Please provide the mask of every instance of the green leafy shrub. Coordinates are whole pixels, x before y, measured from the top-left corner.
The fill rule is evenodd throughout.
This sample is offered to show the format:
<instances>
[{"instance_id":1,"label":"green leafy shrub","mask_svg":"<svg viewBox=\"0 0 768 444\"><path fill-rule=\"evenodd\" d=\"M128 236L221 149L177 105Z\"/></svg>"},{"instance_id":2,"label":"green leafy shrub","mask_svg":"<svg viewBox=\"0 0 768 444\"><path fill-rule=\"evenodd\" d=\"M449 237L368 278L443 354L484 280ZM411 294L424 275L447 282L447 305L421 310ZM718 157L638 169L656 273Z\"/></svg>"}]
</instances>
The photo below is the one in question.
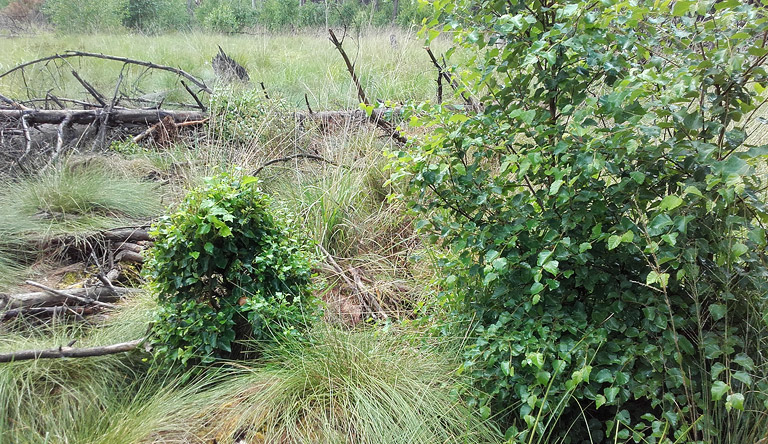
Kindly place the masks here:
<instances>
[{"instance_id":1,"label":"green leafy shrub","mask_svg":"<svg viewBox=\"0 0 768 444\"><path fill-rule=\"evenodd\" d=\"M179 30L189 26L189 16L186 12L186 2L183 0L130 0L128 6L128 13L124 23L128 27L145 32L152 33L174 29Z\"/></svg>"},{"instance_id":2,"label":"green leafy shrub","mask_svg":"<svg viewBox=\"0 0 768 444\"><path fill-rule=\"evenodd\" d=\"M271 30L293 29L299 24L299 20L303 12L304 7L300 8L298 0L266 0L263 4L258 16L259 24ZM307 12L321 12L320 9L313 7Z\"/></svg>"},{"instance_id":3,"label":"green leafy shrub","mask_svg":"<svg viewBox=\"0 0 768 444\"><path fill-rule=\"evenodd\" d=\"M255 12L251 7L250 2L242 1L209 0L203 3L195 12L195 16L197 20L205 29L216 32L227 33L236 33L241 31L245 27L253 24L255 20Z\"/></svg>"},{"instance_id":4,"label":"green leafy shrub","mask_svg":"<svg viewBox=\"0 0 768 444\"><path fill-rule=\"evenodd\" d=\"M86 32L107 31L122 28L123 21L127 18L129 0L47 0L42 9L51 22L60 30Z\"/></svg>"},{"instance_id":5,"label":"green leafy shrub","mask_svg":"<svg viewBox=\"0 0 768 444\"><path fill-rule=\"evenodd\" d=\"M737 1L674 2L569 1L546 5L541 2L436 0L440 20L474 56L463 74L467 90L485 104L479 113L459 113L427 105L428 116L414 119L428 134L395 155L395 177L408 178L412 207L423 215L421 228L448 251L442 259L444 298L473 329L462 370L476 377L474 400L487 414L507 415L510 440L561 439L565 442L728 442L737 418L755 443L764 433L765 413L745 410L746 403L768 407L768 372L763 355L766 347L765 178L756 168L764 168L768 146L752 146L747 136L756 129L767 87L766 9ZM564 408L555 410L553 400L563 400Z\"/></svg>"},{"instance_id":6,"label":"green leafy shrub","mask_svg":"<svg viewBox=\"0 0 768 444\"><path fill-rule=\"evenodd\" d=\"M270 198L258 189L256 177L237 178L230 174L222 174L206 180L204 186L189 193L175 213L161 219L154 227L153 232L156 242L145 269L151 291L158 296L160 307L154 331L158 357L184 363L191 359L207 361L220 357L240 358L243 340L269 341L277 336L297 335L314 312L310 294L311 258L306 242L291 229L292 221L270 209Z\"/></svg>"}]
</instances>

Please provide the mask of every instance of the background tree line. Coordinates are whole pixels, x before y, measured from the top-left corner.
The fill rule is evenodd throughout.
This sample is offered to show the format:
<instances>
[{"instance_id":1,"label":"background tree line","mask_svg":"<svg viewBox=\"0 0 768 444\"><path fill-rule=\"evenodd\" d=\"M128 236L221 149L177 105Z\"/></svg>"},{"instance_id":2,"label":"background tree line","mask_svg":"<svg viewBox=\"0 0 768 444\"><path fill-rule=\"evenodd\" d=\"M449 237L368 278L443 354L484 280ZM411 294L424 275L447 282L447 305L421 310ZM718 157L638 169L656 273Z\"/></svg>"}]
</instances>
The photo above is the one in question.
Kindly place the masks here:
<instances>
[{"instance_id":1,"label":"background tree line","mask_svg":"<svg viewBox=\"0 0 768 444\"><path fill-rule=\"evenodd\" d=\"M196 29L227 33L241 32L248 28L260 28L272 31L332 26L343 26L358 30L364 27L407 26L420 23L428 13L428 8L415 0L196 0L0 0L0 13L7 22L20 26L32 24L44 25L49 24L58 30L66 30L70 32L92 32L125 28L143 32L161 32Z\"/></svg>"}]
</instances>

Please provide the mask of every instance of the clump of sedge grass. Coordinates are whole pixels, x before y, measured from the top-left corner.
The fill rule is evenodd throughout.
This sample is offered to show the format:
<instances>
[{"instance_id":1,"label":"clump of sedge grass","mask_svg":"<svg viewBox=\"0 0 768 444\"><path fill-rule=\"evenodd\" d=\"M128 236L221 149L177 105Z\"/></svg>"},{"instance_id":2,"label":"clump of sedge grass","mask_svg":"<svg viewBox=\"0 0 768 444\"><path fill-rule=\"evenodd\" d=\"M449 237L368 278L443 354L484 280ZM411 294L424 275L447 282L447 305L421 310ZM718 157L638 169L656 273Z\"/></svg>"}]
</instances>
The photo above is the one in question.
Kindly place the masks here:
<instances>
[{"instance_id":1,"label":"clump of sedge grass","mask_svg":"<svg viewBox=\"0 0 768 444\"><path fill-rule=\"evenodd\" d=\"M246 442L291 444L296 443L361 443L374 444L421 443L483 443L496 441L499 437L489 423L481 419L453 395L456 385L455 362L435 347L421 346L411 336L380 331L348 332L324 327L313 333L310 342L290 341L273 350L268 368L244 372L207 393L213 408L206 409L205 422L211 425L205 438L228 442L235 438L244 438Z\"/></svg>"}]
</instances>

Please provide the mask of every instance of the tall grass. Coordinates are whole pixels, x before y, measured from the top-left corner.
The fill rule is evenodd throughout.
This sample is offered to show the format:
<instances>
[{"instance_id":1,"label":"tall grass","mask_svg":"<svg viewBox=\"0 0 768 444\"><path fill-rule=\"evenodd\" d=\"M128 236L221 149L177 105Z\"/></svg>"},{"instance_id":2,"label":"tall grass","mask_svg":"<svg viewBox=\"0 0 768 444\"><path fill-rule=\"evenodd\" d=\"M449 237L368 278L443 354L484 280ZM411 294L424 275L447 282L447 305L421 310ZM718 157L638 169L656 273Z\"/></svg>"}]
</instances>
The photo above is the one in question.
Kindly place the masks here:
<instances>
[{"instance_id":1,"label":"tall grass","mask_svg":"<svg viewBox=\"0 0 768 444\"><path fill-rule=\"evenodd\" d=\"M139 382L146 382L142 376L147 368L136 355L129 354L79 359L48 359L0 364L0 435L4 442L23 443L58 442L89 442L103 431L104 425L115 419L116 409L149 388L140 388ZM57 319L47 324L32 323L19 318L10 324L0 325L0 351L7 352L25 349L43 349L66 345L73 341L76 347L106 345L141 338L146 334L154 301L143 294L124 304L120 310L109 314L107 319L96 328L81 324L69 324Z\"/></svg>"},{"instance_id":2,"label":"tall grass","mask_svg":"<svg viewBox=\"0 0 768 444\"><path fill-rule=\"evenodd\" d=\"M359 443L376 444L419 443L485 443L498 441L499 436L489 423L481 419L452 394L457 384L454 357L433 346L419 346L416 339L407 335L374 331L353 332L336 330L323 327L313 333L310 343L289 342L272 351L269 367L245 372L207 393L213 407L205 410L204 419L211 425L205 437L225 442L237 438L244 438L246 442L293 443Z\"/></svg>"},{"instance_id":3,"label":"tall grass","mask_svg":"<svg viewBox=\"0 0 768 444\"><path fill-rule=\"evenodd\" d=\"M358 107L356 90L340 56L328 40L326 31L291 35L282 34L232 35L186 33L149 36L128 34L94 35L71 35L43 34L36 36L14 38L13 43L2 43L4 49L0 54L0 73L27 61L67 50L101 52L178 67L210 83L215 78L210 59L218 53L218 45L249 70L253 88L261 92L259 82L263 82L271 96L285 98L292 108L305 109L304 98L306 93L314 110ZM369 34L359 38L347 37L344 47L355 62L362 83L371 99L402 101L434 98L436 89L435 71L422 47L423 41L410 32L392 29L398 43L396 47L391 47L389 33ZM15 74L0 79L0 90L6 96L20 99L26 97L30 87L33 95L44 98L51 85L57 86L51 93L60 97L83 98L87 95L69 72L74 68L85 79L106 95L111 94L122 66L119 62L69 59L69 62L53 62L42 69L25 69L25 77ZM131 92L131 96L165 97L168 101L193 102L173 74L158 72L145 75L143 68L129 67L124 71L123 90ZM448 48L444 41L433 43L437 54ZM54 68L55 63L61 65L60 71Z\"/></svg>"}]
</instances>

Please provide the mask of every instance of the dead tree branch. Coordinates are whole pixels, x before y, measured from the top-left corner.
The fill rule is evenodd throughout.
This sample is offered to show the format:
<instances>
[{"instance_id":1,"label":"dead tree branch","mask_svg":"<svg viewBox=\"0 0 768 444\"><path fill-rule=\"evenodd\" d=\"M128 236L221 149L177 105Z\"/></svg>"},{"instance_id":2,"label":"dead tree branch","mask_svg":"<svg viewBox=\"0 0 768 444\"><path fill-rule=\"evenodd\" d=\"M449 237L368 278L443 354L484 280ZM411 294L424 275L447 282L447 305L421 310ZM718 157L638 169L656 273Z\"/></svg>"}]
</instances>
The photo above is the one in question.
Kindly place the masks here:
<instances>
[{"instance_id":1,"label":"dead tree branch","mask_svg":"<svg viewBox=\"0 0 768 444\"><path fill-rule=\"evenodd\" d=\"M76 71L72 70L71 72L76 79L86 90L90 95L94 97L99 104L103 107L107 106L106 102L104 101L104 97L91 85L79 76L79 75Z\"/></svg>"},{"instance_id":2,"label":"dead tree branch","mask_svg":"<svg viewBox=\"0 0 768 444\"><path fill-rule=\"evenodd\" d=\"M145 339L136 340L112 345L84 348L75 348L61 346L57 348L42 350L27 350L5 353L0 353L0 363L7 362L15 362L29 360L56 358L74 358L100 356L127 352L136 349Z\"/></svg>"},{"instance_id":3,"label":"dead tree branch","mask_svg":"<svg viewBox=\"0 0 768 444\"><path fill-rule=\"evenodd\" d=\"M328 29L330 35L330 39L343 58L351 77L357 89L359 100L367 106L371 105L359 80L356 74L354 67L344 49L341 43L337 38L332 29ZM381 118L381 113L377 117L373 113L368 117L372 122L386 132L392 139L401 144L407 143L407 138L401 134L390 122Z\"/></svg>"},{"instance_id":4,"label":"dead tree branch","mask_svg":"<svg viewBox=\"0 0 768 444\"><path fill-rule=\"evenodd\" d=\"M96 305L107 308L116 308L117 306L113 304L109 303L102 302L88 297L82 297L71 293L67 293L59 290L54 289L33 281L28 280L24 282L28 285L34 286L54 295L62 297L66 299L70 299L86 304L91 304Z\"/></svg>"},{"instance_id":5,"label":"dead tree branch","mask_svg":"<svg viewBox=\"0 0 768 444\"><path fill-rule=\"evenodd\" d=\"M94 53L79 51L67 51L62 54L58 54L38 59L19 65L4 73L0 74L0 78L4 77L18 70L34 64L52 60L69 58L74 57L89 57L115 61L142 66L153 69L163 70L171 72L185 78L197 86L203 91L211 94L212 90L206 86L203 81L196 78L190 74L180 69L169 66L156 64L148 62L121 57L108 55L99 53Z\"/></svg>"}]
</instances>

